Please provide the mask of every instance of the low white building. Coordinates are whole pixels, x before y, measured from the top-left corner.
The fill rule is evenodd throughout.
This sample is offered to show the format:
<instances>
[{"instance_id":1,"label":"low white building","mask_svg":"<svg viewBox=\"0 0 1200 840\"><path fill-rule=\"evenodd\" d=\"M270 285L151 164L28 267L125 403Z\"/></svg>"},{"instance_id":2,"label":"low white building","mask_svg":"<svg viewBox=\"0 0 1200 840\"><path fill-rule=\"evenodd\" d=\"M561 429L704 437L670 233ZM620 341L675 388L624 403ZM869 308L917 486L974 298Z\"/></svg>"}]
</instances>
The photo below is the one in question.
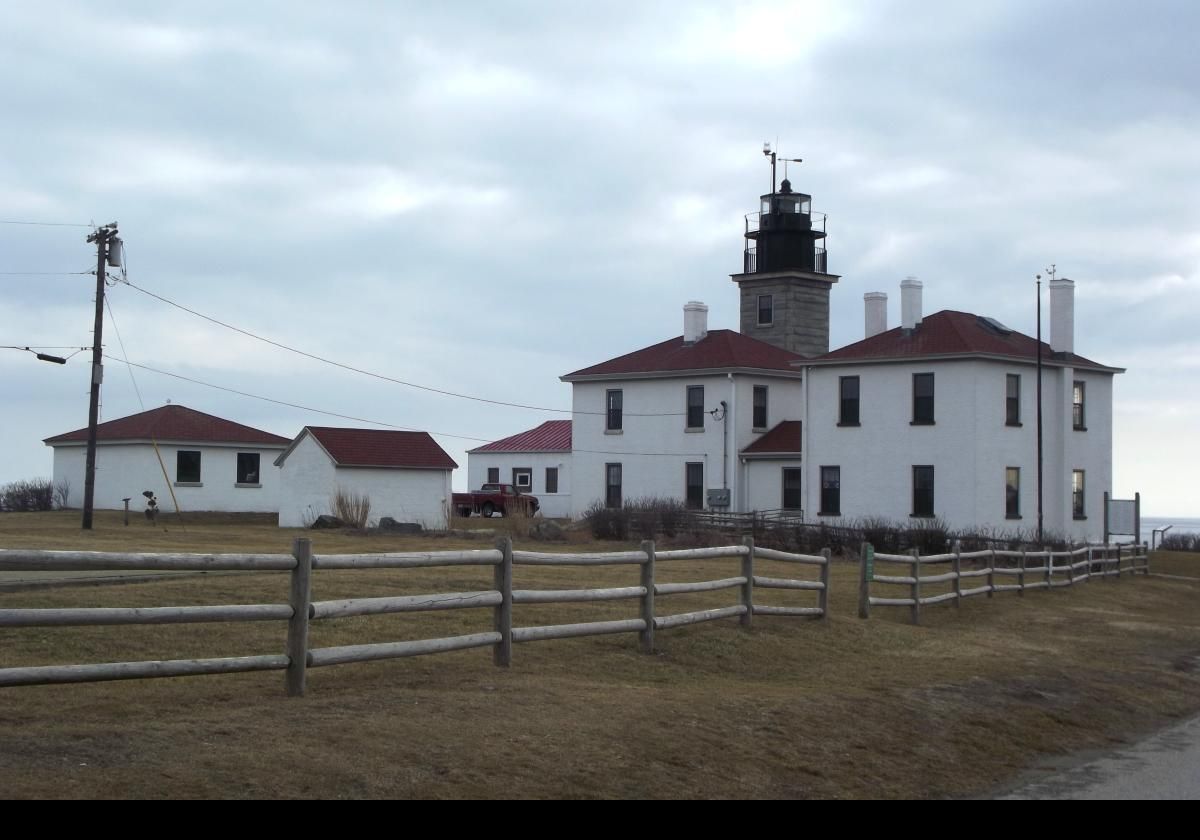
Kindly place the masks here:
<instances>
[{"instance_id":1,"label":"low white building","mask_svg":"<svg viewBox=\"0 0 1200 840\"><path fill-rule=\"evenodd\" d=\"M640 498L676 498L694 509L746 510L751 492L747 482L753 467L739 455L783 422L798 419L802 373L792 365L798 355L731 330L707 330L707 307L694 301L685 306L684 335L562 376L573 385L572 476L572 515L578 517L597 501L613 507ZM784 507L781 486L770 508ZM767 500L766 491L754 494L757 500Z\"/></svg>"},{"instance_id":2,"label":"low white building","mask_svg":"<svg viewBox=\"0 0 1200 840\"><path fill-rule=\"evenodd\" d=\"M289 444L289 439L182 406L172 404L98 424L94 501L95 509L123 509L125 497L134 511L144 507L143 490L156 494L161 510L171 510L172 493L181 511L276 512L279 501L279 472L272 463ZM44 443L54 449L53 479L56 486L68 489L66 507L82 507L88 431L84 428L45 439Z\"/></svg>"},{"instance_id":3,"label":"low white building","mask_svg":"<svg viewBox=\"0 0 1200 840\"><path fill-rule=\"evenodd\" d=\"M306 426L274 462L280 470L279 526L284 527L304 527L323 514L332 513L331 504L336 491L368 495L371 503L370 517L373 521L387 515L401 522L416 522L431 530L447 528L451 493L451 475L457 465L428 433L402 431Z\"/></svg>"},{"instance_id":4,"label":"low white building","mask_svg":"<svg viewBox=\"0 0 1200 840\"><path fill-rule=\"evenodd\" d=\"M477 490L485 483L507 483L537 497L542 515L561 518L571 516L571 476L572 420L551 420L527 431L468 450L468 489Z\"/></svg>"}]
</instances>

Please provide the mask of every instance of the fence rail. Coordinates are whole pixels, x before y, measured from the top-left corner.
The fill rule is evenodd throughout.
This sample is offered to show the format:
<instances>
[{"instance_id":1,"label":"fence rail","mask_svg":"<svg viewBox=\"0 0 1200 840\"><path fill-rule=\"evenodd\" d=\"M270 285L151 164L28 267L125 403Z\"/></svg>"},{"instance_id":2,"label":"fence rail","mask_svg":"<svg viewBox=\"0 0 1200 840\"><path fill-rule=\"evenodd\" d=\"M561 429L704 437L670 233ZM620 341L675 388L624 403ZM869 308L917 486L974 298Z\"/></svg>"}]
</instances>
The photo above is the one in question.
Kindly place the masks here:
<instances>
[{"instance_id":1,"label":"fence rail","mask_svg":"<svg viewBox=\"0 0 1200 840\"><path fill-rule=\"evenodd\" d=\"M916 550L904 555L875 553L869 543L864 543L860 555L859 617L869 619L872 606L908 606L912 623L920 624L921 607L951 602L957 607L964 598L985 594L989 599L997 592L1015 592L1022 597L1027 590L1069 587L1094 577L1119 579L1123 573L1149 575L1149 554L1147 545L1087 545L1072 550L1027 552L1005 550L959 551L944 554L920 556ZM881 597L870 594L872 584L908 587L907 597ZM907 565L908 575L879 575L874 573L874 562ZM922 595L922 587L953 582L953 590L930 595ZM922 567L950 564L952 571L922 575ZM962 580L986 577L986 584L963 589ZM963 570L963 561L970 563L985 563L981 568ZM1016 583L996 583L997 576L1018 578ZM1017 564L1008 566L998 565L998 559Z\"/></svg>"},{"instance_id":2,"label":"fence rail","mask_svg":"<svg viewBox=\"0 0 1200 840\"><path fill-rule=\"evenodd\" d=\"M288 695L303 696L308 668L491 647L496 666L509 667L514 643L622 633L638 633L642 652L653 652L656 631L734 617L747 627L755 615L818 618L827 617L830 575L830 554L804 555L756 548L751 538L726 547L657 551L652 541L643 542L638 551L570 554L515 551L506 536L491 550L314 556L309 539L295 540L292 554L149 554L0 550L0 571L65 570L287 571L290 575L289 604L268 604L126 608L0 609L0 627L96 626L261 621L287 621L286 653L274 655L6 668L0 668L0 686L69 683L284 669ZM492 610L493 631L430 639L312 648L307 639L313 621L348 617L480 608ZM314 570L412 569L448 566L492 566L494 588L476 591L315 601L310 596ZM513 566L600 566L604 565L639 565L641 582L636 586L577 589L513 589ZM638 618L537 626L513 626L513 605L603 602L620 600L639 601ZM740 575L694 582L656 583L656 567L660 561L736 559ZM655 612L658 597L737 589L738 603L724 607L663 615ZM755 558L818 567L818 580L767 577L755 574ZM754 588L817 593L817 606L775 606L754 603Z\"/></svg>"}]
</instances>

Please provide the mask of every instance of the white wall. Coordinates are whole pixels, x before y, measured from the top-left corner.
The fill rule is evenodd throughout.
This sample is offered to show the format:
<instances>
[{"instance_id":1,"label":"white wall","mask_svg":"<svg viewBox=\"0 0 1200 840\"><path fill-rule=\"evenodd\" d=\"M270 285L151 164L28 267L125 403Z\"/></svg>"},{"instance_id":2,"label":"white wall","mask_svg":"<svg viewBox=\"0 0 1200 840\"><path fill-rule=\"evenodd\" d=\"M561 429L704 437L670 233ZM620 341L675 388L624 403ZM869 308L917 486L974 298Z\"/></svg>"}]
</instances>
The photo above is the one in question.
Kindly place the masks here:
<instances>
[{"instance_id":1,"label":"white wall","mask_svg":"<svg viewBox=\"0 0 1200 840\"><path fill-rule=\"evenodd\" d=\"M145 443L98 443L94 507L98 509L124 509L123 497L131 497L130 510L144 510L143 490L155 492L161 511L172 511L172 488L182 511L274 512L278 509L280 486L279 469L272 464L285 447L195 445L159 442L158 447L171 484L170 490L152 445ZM54 480L56 484L66 479L70 486L68 507L83 507L86 445L61 445L54 447ZM178 450L201 451L201 486L180 485L175 481ZM260 486L237 486L237 456L239 452L259 453Z\"/></svg>"},{"instance_id":2,"label":"white wall","mask_svg":"<svg viewBox=\"0 0 1200 840\"><path fill-rule=\"evenodd\" d=\"M797 376L734 375L732 380L724 374L573 383L572 515L578 517L595 502L605 497L604 475L606 463L622 463L624 501L647 496L685 499L686 489L685 463L705 463L705 488L730 487L733 510L748 510L739 481L739 451L762 435L752 429L752 393L754 384L768 386L768 430L783 419L799 419L801 385ZM691 385L704 385L706 412L718 407L723 399L728 405L728 419L720 422L706 413L701 432L686 429L686 390ZM623 391L623 430L619 433L605 433L605 391L618 388ZM723 437L728 423L727 447Z\"/></svg>"},{"instance_id":3,"label":"white wall","mask_svg":"<svg viewBox=\"0 0 1200 840\"><path fill-rule=\"evenodd\" d=\"M571 516L571 454L564 452L542 453L511 453L483 452L468 454L468 484L470 490L478 490L487 480L487 471L490 466L499 469L501 483L513 484L512 468L532 468L532 487L530 491L538 500L543 516L561 518ZM554 494L547 493L545 484L547 468L558 468L558 492Z\"/></svg>"},{"instance_id":4,"label":"white wall","mask_svg":"<svg viewBox=\"0 0 1200 840\"><path fill-rule=\"evenodd\" d=\"M741 466L745 474L746 501L746 510L774 510L783 508L783 468L799 468L803 465L798 457L794 460L772 459L751 459Z\"/></svg>"},{"instance_id":5,"label":"white wall","mask_svg":"<svg viewBox=\"0 0 1200 840\"><path fill-rule=\"evenodd\" d=\"M368 494L371 501L370 518L373 522L386 515L402 522L417 522L430 529L441 529L447 526L446 512L451 496L451 470L416 470L337 467L310 434L305 436L285 460L281 470L279 521L280 527L301 527L317 515L331 512L331 499L339 486L351 492Z\"/></svg>"},{"instance_id":6,"label":"white wall","mask_svg":"<svg viewBox=\"0 0 1200 840\"><path fill-rule=\"evenodd\" d=\"M848 517L881 516L904 522L910 519L912 500L912 465L935 466L935 513L955 527L989 527L1009 531L1033 531L1037 524L1036 372L1034 365L996 361L965 360L810 368L806 435L807 457L805 510L816 514L820 496L820 466L841 467L841 514ZM1076 538L1099 540L1102 536L1102 493L1111 486L1111 375L1090 373L1077 376L1088 382L1088 432L1072 432L1070 411L1072 371L1046 366L1043 379L1045 530ZM935 425L912 426L912 374L935 372ZM860 427L838 427L839 376L860 376ZM1070 516L1070 481L1072 469L1087 469L1087 520L1075 521ZM1009 372L1021 375L1021 427L1005 425L1006 376ZM1007 519L1005 512L1005 468L1013 466L1021 469L1020 519Z\"/></svg>"}]
</instances>

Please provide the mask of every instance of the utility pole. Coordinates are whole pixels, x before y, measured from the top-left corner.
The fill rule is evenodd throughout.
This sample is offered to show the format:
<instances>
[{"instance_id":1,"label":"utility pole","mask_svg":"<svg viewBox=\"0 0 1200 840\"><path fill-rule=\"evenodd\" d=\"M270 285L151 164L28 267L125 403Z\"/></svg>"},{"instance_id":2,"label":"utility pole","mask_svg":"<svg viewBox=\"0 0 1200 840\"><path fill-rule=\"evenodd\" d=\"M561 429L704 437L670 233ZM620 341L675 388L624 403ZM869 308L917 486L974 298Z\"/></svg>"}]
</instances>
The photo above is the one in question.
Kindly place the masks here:
<instances>
[{"instance_id":1,"label":"utility pole","mask_svg":"<svg viewBox=\"0 0 1200 840\"><path fill-rule=\"evenodd\" d=\"M120 265L120 240L117 236L117 223L113 222L98 228L94 233L88 236L87 241L97 243L97 259L94 332L87 448L85 466L82 529L89 530L93 527L97 432L100 391L103 376L102 355L102 337L106 268L108 264Z\"/></svg>"}]
</instances>

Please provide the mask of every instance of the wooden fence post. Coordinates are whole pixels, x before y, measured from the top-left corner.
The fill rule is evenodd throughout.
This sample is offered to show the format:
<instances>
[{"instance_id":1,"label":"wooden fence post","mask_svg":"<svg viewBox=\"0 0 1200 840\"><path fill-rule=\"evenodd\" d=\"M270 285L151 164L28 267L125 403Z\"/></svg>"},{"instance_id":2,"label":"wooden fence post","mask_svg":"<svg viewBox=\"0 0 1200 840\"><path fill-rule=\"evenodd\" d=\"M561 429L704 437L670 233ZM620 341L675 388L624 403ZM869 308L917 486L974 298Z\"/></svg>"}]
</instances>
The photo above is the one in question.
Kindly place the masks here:
<instances>
[{"instance_id":1,"label":"wooden fence post","mask_svg":"<svg viewBox=\"0 0 1200 840\"><path fill-rule=\"evenodd\" d=\"M961 572L961 541L956 540L953 546L954 556L953 565L955 598L954 603L956 609L960 608L962 599Z\"/></svg>"},{"instance_id":2,"label":"wooden fence post","mask_svg":"<svg viewBox=\"0 0 1200 840\"><path fill-rule=\"evenodd\" d=\"M987 585L987 589L986 598L991 599L994 597L995 581L996 549L992 548L988 569L988 573L986 577Z\"/></svg>"},{"instance_id":3,"label":"wooden fence post","mask_svg":"<svg viewBox=\"0 0 1200 840\"><path fill-rule=\"evenodd\" d=\"M289 663L285 673L285 684L288 697L301 697L305 694L309 628L312 561L312 544L310 538L296 538L293 542L293 554L297 564L292 570L290 584L290 603L293 613L288 624L286 647Z\"/></svg>"},{"instance_id":4,"label":"wooden fence post","mask_svg":"<svg viewBox=\"0 0 1200 840\"><path fill-rule=\"evenodd\" d=\"M1119 582L1122 575L1122 567L1121 563L1122 559L1122 546L1118 543L1117 550L1116 577Z\"/></svg>"},{"instance_id":5,"label":"wooden fence post","mask_svg":"<svg viewBox=\"0 0 1200 840\"><path fill-rule=\"evenodd\" d=\"M493 660L495 665L501 667L510 667L512 657L513 593L513 560L511 535L497 539L496 548L502 552L501 562L494 567L494 588L501 593L501 603L495 606L493 612L494 630L501 635L501 640L493 646Z\"/></svg>"},{"instance_id":6,"label":"wooden fence post","mask_svg":"<svg viewBox=\"0 0 1200 840\"><path fill-rule=\"evenodd\" d=\"M646 562L641 565L640 584L646 591L641 602L641 617L645 624L645 628L639 635L640 647L642 654L650 654L654 653L655 639L655 545L653 540L646 540L641 543L641 550L645 552L647 556Z\"/></svg>"},{"instance_id":7,"label":"wooden fence post","mask_svg":"<svg viewBox=\"0 0 1200 840\"><path fill-rule=\"evenodd\" d=\"M818 596L818 607L822 610L821 621L828 621L829 590L831 577L831 550L828 548L823 548L821 554L825 561L820 570L820 581L823 585Z\"/></svg>"},{"instance_id":8,"label":"wooden fence post","mask_svg":"<svg viewBox=\"0 0 1200 840\"><path fill-rule=\"evenodd\" d=\"M1022 598L1025 594L1025 571L1027 564L1026 550L1022 549L1020 554L1018 572L1018 596Z\"/></svg>"},{"instance_id":9,"label":"wooden fence post","mask_svg":"<svg viewBox=\"0 0 1200 840\"><path fill-rule=\"evenodd\" d=\"M911 565L913 583L911 585L911 598L913 602L910 615L912 624L917 625L920 623L920 560L919 549L914 549L910 550L913 557Z\"/></svg>"},{"instance_id":10,"label":"wooden fence post","mask_svg":"<svg viewBox=\"0 0 1200 840\"><path fill-rule=\"evenodd\" d=\"M1142 544L1143 560L1143 575L1148 576L1150 572L1150 552L1148 544L1144 543Z\"/></svg>"},{"instance_id":11,"label":"wooden fence post","mask_svg":"<svg viewBox=\"0 0 1200 840\"><path fill-rule=\"evenodd\" d=\"M869 542L863 542L860 547L859 603L858 610L859 619L870 619L870 571L868 567L873 548Z\"/></svg>"},{"instance_id":12,"label":"wooden fence post","mask_svg":"<svg viewBox=\"0 0 1200 840\"><path fill-rule=\"evenodd\" d=\"M753 590L754 558L755 550L753 537L744 537L743 542L748 550L747 554L742 558L741 573L745 580L742 590L742 600L746 610L740 619L741 626L748 627L752 625L753 609Z\"/></svg>"},{"instance_id":13,"label":"wooden fence post","mask_svg":"<svg viewBox=\"0 0 1200 840\"><path fill-rule=\"evenodd\" d=\"M1045 567L1044 577L1046 584L1046 588L1048 592L1053 589L1052 581L1053 567L1053 551L1045 551L1044 553L1046 554L1044 567Z\"/></svg>"},{"instance_id":14,"label":"wooden fence post","mask_svg":"<svg viewBox=\"0 0 1200 840\"><path fill-rule=\"evenodd\" d=\"M1070 553L1067 555L1068 565L1068 578L1069 586L1073 587L1075 580L1075 568L1074 570L1075 563L1074 559L1075 555Z\"/></svg>"},{"instance_id":15,"label":"wooden fence post","mask_svg":"<svg viewBox=\"0 0 1200 840\"><path fill-rule=\"evenodd\" d=\"M1086 569L1087 571L1087 575L1085 582L1089 583L1094 570L1093 549L1092 545L1088 544L1086 553L1087 563Z\"/></svg>"}]
</instances>

